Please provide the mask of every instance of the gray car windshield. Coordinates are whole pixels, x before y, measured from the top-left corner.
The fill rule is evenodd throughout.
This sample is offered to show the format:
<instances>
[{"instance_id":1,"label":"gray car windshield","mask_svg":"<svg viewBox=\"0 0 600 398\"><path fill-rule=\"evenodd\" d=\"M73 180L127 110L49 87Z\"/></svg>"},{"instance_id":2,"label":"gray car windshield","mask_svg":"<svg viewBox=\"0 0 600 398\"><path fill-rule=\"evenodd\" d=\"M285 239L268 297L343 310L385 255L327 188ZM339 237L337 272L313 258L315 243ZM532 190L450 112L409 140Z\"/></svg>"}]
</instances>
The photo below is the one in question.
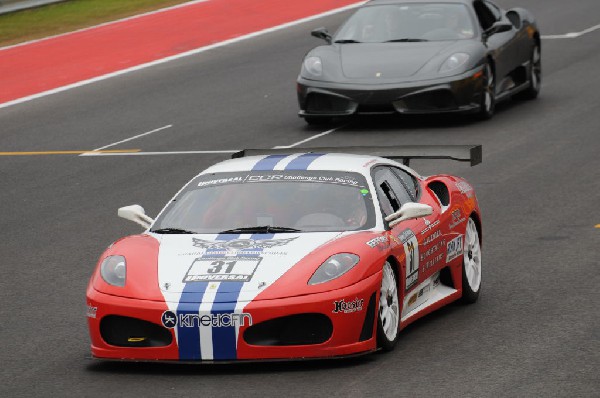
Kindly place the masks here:
<instances>
[{"instance_id":1,"label":"gray car windshield","mask_svg":"<svg viewBox=\"0 0 600 398\"><path fill-rule=\"evenodd\" d=\"M343 231L369 229L375 225L375 214L371 195L366 180L362 175L355 173L320 171L266 171L252 172L220 173L200 176L191 182L163 211L152 227L152 231L158 233L269 233Z\"/></svg>"},{"instance_id":2,"label":"gray car windshield","mask_svg":"<svg viewBox=\"0 0 600 398\"><path fill-rule=\"evenodd\" d=\"M333 39L334 42L343 43L370 43L436 41L470 39L474 37L475 33L473 21L465 5L450 3L404 3L402 4L370 6L361 8L342 26Z\"/></svg>"}]
</instances>

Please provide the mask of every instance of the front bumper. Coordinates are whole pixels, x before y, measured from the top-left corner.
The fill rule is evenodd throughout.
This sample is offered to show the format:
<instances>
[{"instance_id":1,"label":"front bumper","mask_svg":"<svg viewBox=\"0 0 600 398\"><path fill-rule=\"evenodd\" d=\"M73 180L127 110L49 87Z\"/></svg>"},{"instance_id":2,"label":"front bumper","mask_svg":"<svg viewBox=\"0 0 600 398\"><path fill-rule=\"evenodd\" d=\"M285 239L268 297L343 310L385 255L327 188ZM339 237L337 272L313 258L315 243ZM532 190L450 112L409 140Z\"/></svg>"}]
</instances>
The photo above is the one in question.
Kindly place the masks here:
<instances>
[{"instance_id":1,"label":"front bumper","mask_svg":"<svg viewBox=\"0 0 600 398\"><path fill-rule=\"evenodd\" d=\"M379 84L368 84L334 83L310 80L300 77L297 83L297 92L300 109L299 117L330 117L349 116L355 114L416 114L439 113L468 113L477 111L480 107L482 94L485 82L481 66L462 74L440 79L422 81Z\"/></svg>"},{"instance_id":2,"label":"front bumper","mask_svg":"<svg viewBox=\"0 0 600 398\"><path fill-rule=\"evenodd\" d=\"M184 330L180 326L168 328L163 325L163 316L168 309L167 303L126 298L108 295L89 288L87 293L88 319L92 356L100 359L199 362L225 362L249 360L265 360L319 358L327 358L359 354L376 350L376 321L381 273L377 273L351 286L337 290L297 297L236 303L241 313L250 315L241 325L224 327L200 321L211 315L211 311L202 311L207 306L203 303L198 314L191 322L189 316ZM227 333L234 337L230 344L223 338ZM189 341L195 331L196 341ZM228 325L233 318L225 318Z\"/></svg>"}]
</instances>

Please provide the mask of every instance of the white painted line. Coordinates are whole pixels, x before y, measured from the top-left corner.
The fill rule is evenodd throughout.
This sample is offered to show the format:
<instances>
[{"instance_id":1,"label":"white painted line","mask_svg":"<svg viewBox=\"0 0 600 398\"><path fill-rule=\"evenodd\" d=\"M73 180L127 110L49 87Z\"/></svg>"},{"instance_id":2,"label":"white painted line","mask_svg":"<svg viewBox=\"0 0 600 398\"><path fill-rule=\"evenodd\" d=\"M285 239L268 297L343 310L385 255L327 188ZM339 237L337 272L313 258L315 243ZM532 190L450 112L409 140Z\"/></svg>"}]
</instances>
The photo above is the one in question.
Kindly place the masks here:
<instances>
[{"instance_id":1,"label":"white painted line","mask_svg":"<svg viewBox=\"0 0 600 398\"><path fill-rule=\"evenodd\" d=\"M146 156L169 155L175 155L198 154L230 154L235 153L241 151L238 149L233 150L209 150L187 151L176 151L154 152L134 152L122 153L94 152L88 152L79 156L88 156L92 157L101 156L110 156L114 155L127 156Z\"/></svg>"},{"instance_id":2,"label":"white painted line","mask_svg":"<svg viewBox=\"0 0 600 398\"><path fill-rule=\"evenodd\" d=\"M56 35L20 43L16 44L10 46L0 47L0 51L43 41L86 31L102 27L127 21L151 15L161 13L167 11L192 5L199 3L210 1L211 0L196 0L176 5L140 14L135 15L117 20L111 21L88 27Z\"/></svg>"},{"instance_id":3,"label":"white painted line","mask_svg":"<svg viewBox=\"0 0 600 398\"><path fill-rule=\"evenodd\" d=\"M130 141L153 133L167 129L172 127L172 125L167 125L150 131L149 131L120 141L97 148L89 152L82 154L78 156L89 156L94 153L92 152L99 151L104 150L104 149L118 145L122 143Z\"/></svg>"},{"instance_id":4,"label":"white painted line","mask_svg":"<svg viewBox=\"0 0 600 398\"><path fill-rule=\"evenodd\" d=\"M288 146L277 146L272 149L286 149L295 147L302 144L321 137L329 134L342 128L347 126L347 123L346 125L340 126L329 130L319 134L313 136Z\"/></svg>"},{"instance_id":5,"label":"white painted line","mask_svg":"<svg viewBox=\"0 0 600 398\"><path fill-rule=\"evenodd\" d=\"M564 39L577 38L586 34L594 31L600 29L600 24L591 27L580 32L572 32L560 35L542 35L541 38L544 39Z\"/></svg>"},{"instance_id":6,"label":"white painted line","mask_svg":"<svg viewBox=\"0 0 600 398\"><path fill-rule=\"evenodd\" d=\"M255 32L246 35L216 43L178 54L150 62L100 76L36 94L10 101L0 104L0 109L29 101L68 90L129 73L189 56L198 54L206 51L236 43L301 24L317 19L355 8L366 2L362 1L350 5L287 23Z\"/></svg>"}]
</instances>

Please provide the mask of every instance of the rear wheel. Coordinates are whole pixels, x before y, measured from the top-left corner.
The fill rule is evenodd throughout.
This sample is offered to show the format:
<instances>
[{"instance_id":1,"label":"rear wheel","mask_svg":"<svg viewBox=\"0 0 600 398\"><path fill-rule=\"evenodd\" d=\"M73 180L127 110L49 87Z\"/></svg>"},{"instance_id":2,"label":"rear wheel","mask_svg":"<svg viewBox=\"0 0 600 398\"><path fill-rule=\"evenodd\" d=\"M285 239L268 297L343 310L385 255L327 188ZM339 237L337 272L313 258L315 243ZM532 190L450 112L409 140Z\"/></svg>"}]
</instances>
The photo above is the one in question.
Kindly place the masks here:
<instances>
[{"instance_id":1,"label":"rear wheel","mask_svg":"<svg viewBox=\"0 0 600 398\"><path fill-rule=\"evenodd\" d=\"M396 344L398 338L398 334L400 318L400 309L398 295L398 287L395 274L390 263L386 262L383 267L383 272L380 292L379 307L377 322L377 342L379 347L386 351L392 350Z\"/></svg>"},{"instance_id":2,"label":"rear wheel","mask_svg":"<svg viewBox=\"0 0 600 398\"><path fill-rule=\"evenodd\" d=\"M462 295L462 301L465 303L473 303L477 301L480 292L481 284L481 249L478 230L473 219L469 218L465 235L464 249L463 254L462 285L463 294Z\"/></svg>"},{"instance_id":3,"label":"rear wheel","mask_svg":"<svg viewBox=\"0 0 600 398\"><path fill-rule=\"evenodd\" d=\"M478 114L479 119L485 120L489 119L493 116L495 109L496 100L495 91L495 78L493 70L489 63L486 63L484 70L484 85L481 97L480 110Z\"/></svg>"}]
</instances>

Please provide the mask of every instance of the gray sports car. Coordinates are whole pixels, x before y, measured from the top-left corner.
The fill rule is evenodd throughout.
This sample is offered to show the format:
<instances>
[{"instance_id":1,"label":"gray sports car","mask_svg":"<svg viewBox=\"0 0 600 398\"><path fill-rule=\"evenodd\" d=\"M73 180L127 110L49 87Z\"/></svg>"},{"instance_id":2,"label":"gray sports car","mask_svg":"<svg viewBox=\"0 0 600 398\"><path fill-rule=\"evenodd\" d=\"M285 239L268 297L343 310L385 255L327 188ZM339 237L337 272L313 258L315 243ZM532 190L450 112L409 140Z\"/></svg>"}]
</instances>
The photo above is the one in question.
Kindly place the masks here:
<instances>
[{"instance_id":1,"label":"gray sports car","mask_svg":"<svg viewBox=\"0 0 600 398\"><path fill-rule=\"evenodd\" d=\"M517 94L524 98L532 99L538 96L541 80L541 47L540 34L532 14L521 7L504 11L489 0L373 0L362 6L331 36L325 28L314 29L311 35L325 40L327 44L314 48L305 55L297 82L300 115L310 124L329 122L332 118L360 114L384 114L389 113L414 114L455 112L474 113L484 120L493 116L496 102Z\"/></svg>"}]
</instances>

